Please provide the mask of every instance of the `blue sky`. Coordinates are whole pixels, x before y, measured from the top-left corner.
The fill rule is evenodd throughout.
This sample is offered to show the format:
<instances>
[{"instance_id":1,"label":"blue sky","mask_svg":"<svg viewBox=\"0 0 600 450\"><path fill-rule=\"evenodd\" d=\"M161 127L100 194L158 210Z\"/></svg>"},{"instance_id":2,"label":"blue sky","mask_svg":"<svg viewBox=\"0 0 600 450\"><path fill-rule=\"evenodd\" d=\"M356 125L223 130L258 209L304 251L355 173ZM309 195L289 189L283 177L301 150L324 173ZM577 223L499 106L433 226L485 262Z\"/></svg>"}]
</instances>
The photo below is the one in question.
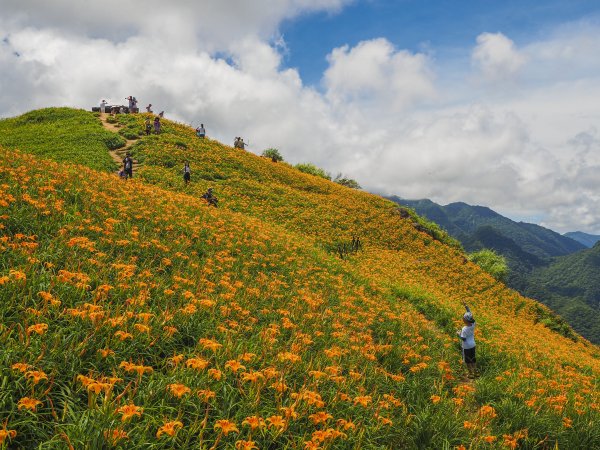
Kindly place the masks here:
<instances>
[{"instance_id":1,"label":"blue sky","mask_svg":"<svg viewBox=\"0 0 600 450\"><path fill-rule=\"evenodd\" d=\"M334 48L344 45L354 46L361 41L385 36L396 48L410 50L414 52L431 51L441 66L446 62L456 63L457 59L467 60L476 37L483 32L500 32L511 37L517 44L524 45L534 40L543 39L559 25L584 19L591 20L600 16L600 2L595 0L371 0L357 0L337 13L327 12L311 13L283 22L280 29L289 51L284 60L284 66L298 68L304 83L317 86L327 65L326 55Z\"/></svg>"},{"instance_id":2,"label":"blue sky","mask_svg":"<svg viewBox=\"0 0 600 450\"><path fill-rule=\"evenodd\" d=\"M441 204L458 201L487 206L507 216L539 223L561 232L579 230L600 235L600 0L176 0L166 8L164 0L51 0L0 0L0 117L13 116L35 108L63 105L88 109L103 99L118 102L131 94L182 123L204 123L210 137L229 144L235 136L243 136L255 153L275 146L290 164L310 162L334 174L341 172L372 192L410 198L429 198ZM107 64L121 70L107 70Z\"/></svg>"}]
</instances>

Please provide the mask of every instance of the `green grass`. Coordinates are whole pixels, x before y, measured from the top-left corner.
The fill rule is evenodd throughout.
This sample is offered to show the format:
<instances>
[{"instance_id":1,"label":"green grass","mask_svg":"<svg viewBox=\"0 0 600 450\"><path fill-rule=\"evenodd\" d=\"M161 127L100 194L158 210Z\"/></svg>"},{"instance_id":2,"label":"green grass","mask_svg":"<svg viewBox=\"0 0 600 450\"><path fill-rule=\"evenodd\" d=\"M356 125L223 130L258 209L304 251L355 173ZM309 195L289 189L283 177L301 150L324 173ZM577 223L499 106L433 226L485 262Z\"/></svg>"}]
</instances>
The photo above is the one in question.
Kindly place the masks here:
<instances>
[{"instance_id":1,"label":"green grass","mask_svg":"<svg viewBox=\"0 0 600 450\"><path fill-rule=\"evenodd\" d=\"M89 112L67 108L48 108L30 112L16 118L0 120L0 145L6 148L19 149L36 155L50 158L60 162L66 162L84 165L97 170L109 172L115 171L116 167L107 150L122 147L125 143L124 139L115 133L105 130L96 114Z\"/></svg>"}]
</instances>

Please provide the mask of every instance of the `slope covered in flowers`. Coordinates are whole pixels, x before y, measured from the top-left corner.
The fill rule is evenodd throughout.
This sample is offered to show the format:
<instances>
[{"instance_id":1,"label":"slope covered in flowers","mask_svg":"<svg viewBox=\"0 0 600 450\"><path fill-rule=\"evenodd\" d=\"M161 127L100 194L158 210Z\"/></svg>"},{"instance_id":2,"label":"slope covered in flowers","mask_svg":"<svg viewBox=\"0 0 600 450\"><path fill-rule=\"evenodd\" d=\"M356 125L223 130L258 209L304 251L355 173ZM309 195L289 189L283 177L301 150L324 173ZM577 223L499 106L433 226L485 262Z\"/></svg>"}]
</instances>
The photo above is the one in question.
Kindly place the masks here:
<instances>
[{"instance_id":1,"label":"slope covered in flowers","mask_svg":"<svg viewBox=\"0 0 600 450\"><path fill-rule=\"evenodd\" d=\"M497 283L465 260L459 249L431 238L384 200L370 194L353 191L210 140L199 141L188 128L167 121L163 135L144 137L134 148L134 157L146 161L137 181L122 183L113 175L5 149L0 150L0 299L3 390L0 399L1 441L12 446L160 448L438 448L555 448L592 448L600 446L598 377L600 373L598 348L583 340L568 340L536 322L544 308ZM460 324L461 300L469 300L478 320L478 353L482 375L473 383L465 382L454 332ZM342 261L331 248L357 235L364 248ZM210 208L198 197L210 184L220 197L220 209ZM184 158L192 161L192 184L184 187L179 168ZM123 117L124 129L137 127L136 117Z\"/></svg>"}]
</instances>

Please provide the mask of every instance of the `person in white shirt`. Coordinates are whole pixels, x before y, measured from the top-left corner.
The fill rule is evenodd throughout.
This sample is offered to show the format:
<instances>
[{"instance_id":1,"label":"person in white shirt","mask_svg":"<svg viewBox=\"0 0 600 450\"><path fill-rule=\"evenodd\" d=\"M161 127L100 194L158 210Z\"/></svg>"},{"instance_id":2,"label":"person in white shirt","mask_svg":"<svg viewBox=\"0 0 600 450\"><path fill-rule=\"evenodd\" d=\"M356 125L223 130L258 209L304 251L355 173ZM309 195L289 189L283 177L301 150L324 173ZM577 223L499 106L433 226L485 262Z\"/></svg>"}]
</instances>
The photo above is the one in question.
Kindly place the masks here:
<instances>
[{"instance_id":1,"label":"person in white shirt","mask_svg":"<svg viewBox=\"0 0 600 450\"><path fill-rule=\"evenodd\" d=\"M100 111L101 113L105 113L106 111L106 105L108 104L104 98L100 104Z\"/></svg>"},{"instance_id":2,"label":"person in white shirt","mask_svg":"<svg viewBox=\"0 0 600 450\"><path fill-rule=\"evenodd\" d=\"M474 334L476 324L472 313L466 303L462 303L465 307L466 311L463 316L463 321L465 325L462 329L457 331L457 333L461 341L463 360L467 366L470 378L475 377L476 369L475 343Z\"/></svg>"},{"instance_id":3,"label":"person in white shirt","mask_svg":"<svg viewBox=\"0 0 600 450\"><path fill-rule=\"evenodd\" d=\"M190 182L191 176L191 171L189 163L189 161L185 161L183 171L183 175L184 181L186 185Z\"/></svg>"},{"instance_id":4,"label":"person in white shirt","mask_svg":"<svg viewBox=\"0 0 600 450\"><path fill-rule=\"evenodd\" d=\"M201 124L196 130L196 135L200 138L204 138L206 133L205 129L203 124Z\"/></svg>"}]
</instances>

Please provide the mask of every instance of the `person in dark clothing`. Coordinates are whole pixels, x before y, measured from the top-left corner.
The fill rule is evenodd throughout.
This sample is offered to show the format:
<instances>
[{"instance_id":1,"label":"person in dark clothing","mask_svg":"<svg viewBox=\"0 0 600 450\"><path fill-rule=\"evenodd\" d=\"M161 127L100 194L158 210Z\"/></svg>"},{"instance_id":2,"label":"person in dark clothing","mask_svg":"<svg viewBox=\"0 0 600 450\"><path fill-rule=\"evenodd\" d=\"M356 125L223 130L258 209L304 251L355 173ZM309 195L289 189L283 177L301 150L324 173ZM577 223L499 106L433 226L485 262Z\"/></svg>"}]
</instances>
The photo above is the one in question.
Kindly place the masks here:
<instances>
[{"instance_id":1,"label":"person in dark clothing","mask_svg":"<svg viewBox=\"0 0 600 450\"><path fill-rule=\"evenodd\" d=\"M213 191L213 188L208 188L207 192L202 195L202 198L206 200L208 202L209 206L213 206L217 208L218 200L215 195L214 197Z\"/></svg>"},{"instance_id":2,"label":"person in dark clothing","mask_svg":"<svg viewBox=\"0 0 600 450\"><path fill-rule=\"evenodd\" d=\"M159 134L161 130L161 124L160 119L159 117L155 117L154 122L154 130L155 134Z\"/></svg>"},{"instance_id":3,"label":"person in dark clothing","mask_svg":"<svg viewBox=\"0 0 600 450\"><path fill-rule=\"evenodd\" d=\"M186 185L190 182L191 176L191 172L189 164L189 160L184 163L183 174L184 181Z\"/></svg>"},{"instance_id":4,"label":"person in dark clothing","mask_svg":"<svg viewBox=\"0 0 600 450\"><path fill-rule=\"evenodd\" d=\"M134 177L133 176L133 160L130 155L128 152L123 160L124 169L125 175L125 179Z\"/></svg>"},{"instance_id":5,"label":"person in dark clothing","mask_svg":"<svg viewBox=\"0 0 600 450\"><path fill-rule=\"evenodd\" d=\"M145 129L146 135L150 135L152 130L152 126L151 122L149 118L147 118L145 122Z\"/></svg>"}]
</instances>

